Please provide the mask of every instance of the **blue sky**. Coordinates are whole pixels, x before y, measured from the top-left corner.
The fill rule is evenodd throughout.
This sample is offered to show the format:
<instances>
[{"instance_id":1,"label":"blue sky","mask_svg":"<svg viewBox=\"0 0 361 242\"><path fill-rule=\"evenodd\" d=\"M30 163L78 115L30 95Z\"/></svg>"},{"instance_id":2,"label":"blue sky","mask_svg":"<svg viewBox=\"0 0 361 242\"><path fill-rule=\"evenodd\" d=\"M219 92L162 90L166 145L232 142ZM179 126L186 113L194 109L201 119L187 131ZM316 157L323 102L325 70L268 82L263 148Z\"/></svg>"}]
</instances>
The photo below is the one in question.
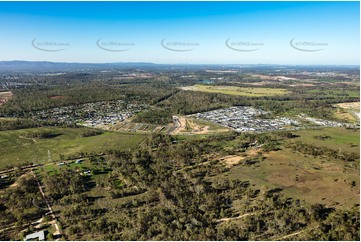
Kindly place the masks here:
<instances>
[{"instance_id":1,"label":"blue sky","mask_svg":"<svg viewBox=\"0 0 361 242\"><path fill-rule=\"evenodd\" d=\"M359 64L360 41L359 10L359 2L0 2L0 60L37 60L71 62L147 62L177 64L261 64ZM292 47L290 43L293 38L292 45L298 49Z\"/></svg>"}]
</instances>

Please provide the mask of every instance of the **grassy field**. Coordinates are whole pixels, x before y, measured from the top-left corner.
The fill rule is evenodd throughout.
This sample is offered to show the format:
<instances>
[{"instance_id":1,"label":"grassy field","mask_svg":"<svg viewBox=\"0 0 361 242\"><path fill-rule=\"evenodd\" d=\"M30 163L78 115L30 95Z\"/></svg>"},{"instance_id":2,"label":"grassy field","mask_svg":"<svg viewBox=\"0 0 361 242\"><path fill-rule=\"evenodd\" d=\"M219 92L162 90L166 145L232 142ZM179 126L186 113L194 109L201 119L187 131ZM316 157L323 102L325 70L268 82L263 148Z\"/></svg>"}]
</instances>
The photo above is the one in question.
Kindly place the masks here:
<instances>
[{"instance_id":1,"label":"grassy field","mask_svg":"<svg viewBox=\"0 0 361 242\"><path fill-rule=\"evenodd\" d=\"M326 97L334 97L335 95L340 96L346 96L355 98L359 98L360 96L360 92L358 88L355 88L355 90L347 90L337 89L327 90L313 89L308 91L308 93L310 93L321 96Z\"/></svg>"},{"instance_id":2,"label":"grassy field","mask_svg":"<svg viewBox=\"0 0 361 242\"><path fill-rule=\"evenodd\" d=\"M354 152L360 155L360 135L359 130L338 128L322 128L324 129L306 130L301 130L294 133L301 137L294 138L293 141L300 141L304 143L311 144L318 146L324 146L331 149L339 150L349 152ZM327 139L322 140L315 138L317 136L328 136Z\"/></svg>"},{"instance_id":3,"label":"grassy field","mask_svg":"<svg viewBox=\"0 0 361 242\"><path fill-rule=\"evenodd\" d=\"M122 122L114 125L109 129L115 131L120 131L126 133L127 133L148 134L154 132L160 132L165 133L173 127L173 123L171 123L164 125L160 125L144 123L140 123L129 121L131 122L126 121L128 122Z\"/></svg>"},{"instance_id":4,"label":"grassy field","mask_svg":"<svg viewBox=\"0 0 361 242\"><path fill-rule=\"evenodd\" d=\"M201 85L197 84L192 86L181 88L184 90L197 91L215 93L219 93L231 95L246 96L253 96L257 97L262 96L270 96L287 94L289 92L285 89L275 88L250 88L231 86L215 86Z\"/></svg>"},{"instance_id":5,"label":"grassy field","mask_svg":"<svg viewBox=\"0 0 361 242\"><path fill-rule=\"evenodd\" d=\"M331 158L309 156L296 152L281 145L281 150L263 153L264 160L256 164L250 166L239 164L234 166L227 172L214 177L211 179L237 179L248 181L258 188L282 188L286 196L300 199L312 203L320 203L345 208L349 208L355 204L359 204L359 190L360 186L359 169L359 165L355 163L351 163ZM311 144L318 146L324 146L331 149L340 150L344 152L354 152L359 154L360 150L359 130L354 131L340 128L327 128L329 129L309 130L305 130L292 132L300 137L287 139L283 142L292 142L301 141L302 143ZM330 138L323 140L314 138L318 136L329 136ZM354 187L352 184L353 180L355 183Z\"/></svg>"},{"instance_id":6,"label":"grassy field","mask_svg":"<svg viewBox=\"0 0 361 242\"><path fill-rule=\"evenodd\" d=\"M59 160L61 154L65 156L75 156L82 152L85 153L97 153L102 152L107 149L125 150L135 146L144 139L144 135L115 132L105 132L99 135L88 137L82 137L82 133L87 129L81 128L38 128L8 131L0 131L0 169L10 165L14 165L29 162L34 162L36 163L48 161L48 150L50 150L52 160ZM50 131L58 135L50 138L29 138L29 134L40 132L50 132Z\"/></svg>"},{"instance_id":7,"label":"grassy field","mask_svg":"<svg viewBox=\"0 0 361 242\"><path fill-rule=\"evenodd\" d=\"M0 117L0 121L10 121L8 122L13 121L19 120L17 118L5 117Z\"/></svg>"},{"instance_id":8,"label":"grassy field","mask_svg":"<svg viewBox=\"0 0 361 242\"><path fill-rule=\"evenodd\" d=\"M343 164L337 161L324 160L312 157L308 157L295 153L288 149L283 150L266 154L265 159L259 166L236 166L231 169L230 172L217 178L224 178L248 180L253 184L260 188L264 187L269 188L282 188L286 196L297 198L312 203L323 203L329 205L341 205L344 207L350 207L359 202L359 181L358 170L348 169L345 170ZM355 188L350 185L352 181L357 181Z\"/></svg>"}]
</instances>

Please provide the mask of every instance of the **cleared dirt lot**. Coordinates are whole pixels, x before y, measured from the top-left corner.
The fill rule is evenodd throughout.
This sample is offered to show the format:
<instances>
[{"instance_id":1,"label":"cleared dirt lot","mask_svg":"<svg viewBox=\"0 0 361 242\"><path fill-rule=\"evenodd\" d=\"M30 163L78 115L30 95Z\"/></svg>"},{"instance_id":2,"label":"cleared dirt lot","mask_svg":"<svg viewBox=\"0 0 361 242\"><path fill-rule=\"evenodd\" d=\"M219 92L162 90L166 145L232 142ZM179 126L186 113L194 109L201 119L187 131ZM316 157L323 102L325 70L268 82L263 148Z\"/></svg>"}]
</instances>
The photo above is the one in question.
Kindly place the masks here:
<instances>
[{"instance_id":1,"label":"cleared dirt lot","mask_svg":"<svg viewBox=\"0 0 361 242\"><path fill-rule=\"evenodd\" d=\"M175 129L169 134L174 135L184 134L182 135L190 134L207 134L214 133L225 132L229 131L229 129L209 123L205 121L197 120L190 118L182 116L176 116L177 124L175 125Z\"/></svg>"}]
</instances>

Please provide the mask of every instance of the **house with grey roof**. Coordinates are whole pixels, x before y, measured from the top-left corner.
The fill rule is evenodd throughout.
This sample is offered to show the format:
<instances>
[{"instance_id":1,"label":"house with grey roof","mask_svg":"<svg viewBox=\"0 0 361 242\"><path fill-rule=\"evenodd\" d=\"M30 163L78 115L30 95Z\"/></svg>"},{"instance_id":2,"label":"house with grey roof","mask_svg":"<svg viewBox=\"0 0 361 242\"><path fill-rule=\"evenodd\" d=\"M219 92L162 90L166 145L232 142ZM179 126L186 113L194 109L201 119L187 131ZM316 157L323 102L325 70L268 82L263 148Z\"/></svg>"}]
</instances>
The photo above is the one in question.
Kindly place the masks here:
<instances>
[{"instance_id":1,"label":"house with grey roof","mask_svg":"<svg viewBox=\"0 0 361 242\"><path fill-rule=\"evenodd\" d=\"M24 240L25 241L45 241L45 232L47 231L43 230L41 231L40 231L27 235L26 236Z\"/></svg>"}]
</instances>

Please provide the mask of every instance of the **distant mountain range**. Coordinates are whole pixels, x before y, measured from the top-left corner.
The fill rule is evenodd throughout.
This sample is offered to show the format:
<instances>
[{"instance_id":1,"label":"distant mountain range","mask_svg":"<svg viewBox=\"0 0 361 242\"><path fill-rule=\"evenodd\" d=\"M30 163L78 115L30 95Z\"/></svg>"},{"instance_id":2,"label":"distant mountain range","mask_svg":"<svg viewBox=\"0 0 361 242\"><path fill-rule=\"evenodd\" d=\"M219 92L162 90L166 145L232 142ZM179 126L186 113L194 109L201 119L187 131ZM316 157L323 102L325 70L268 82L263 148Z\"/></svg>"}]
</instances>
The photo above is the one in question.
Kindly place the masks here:
<instances>
[{"instance_id":1,"label":"distant mountain range","mask_svg":"<svg viewBox=\"0 0 361 242\"><path fill-rule=\"evenodd\" d=\"M159 64L144 62L125 62L103 63L84 63L37 61L22 61L17 60L13 61L0 61L0 73L17 72L47 72L70 71L100 70L119 69L132 69L155 70L157 69L162 70L190 69L231 69L279 69L301 69L324 70L356 69L360 66L350 65L346 66L326 65L286 65L264 64L211 64Z\"/></svg>"}]
</instances>

